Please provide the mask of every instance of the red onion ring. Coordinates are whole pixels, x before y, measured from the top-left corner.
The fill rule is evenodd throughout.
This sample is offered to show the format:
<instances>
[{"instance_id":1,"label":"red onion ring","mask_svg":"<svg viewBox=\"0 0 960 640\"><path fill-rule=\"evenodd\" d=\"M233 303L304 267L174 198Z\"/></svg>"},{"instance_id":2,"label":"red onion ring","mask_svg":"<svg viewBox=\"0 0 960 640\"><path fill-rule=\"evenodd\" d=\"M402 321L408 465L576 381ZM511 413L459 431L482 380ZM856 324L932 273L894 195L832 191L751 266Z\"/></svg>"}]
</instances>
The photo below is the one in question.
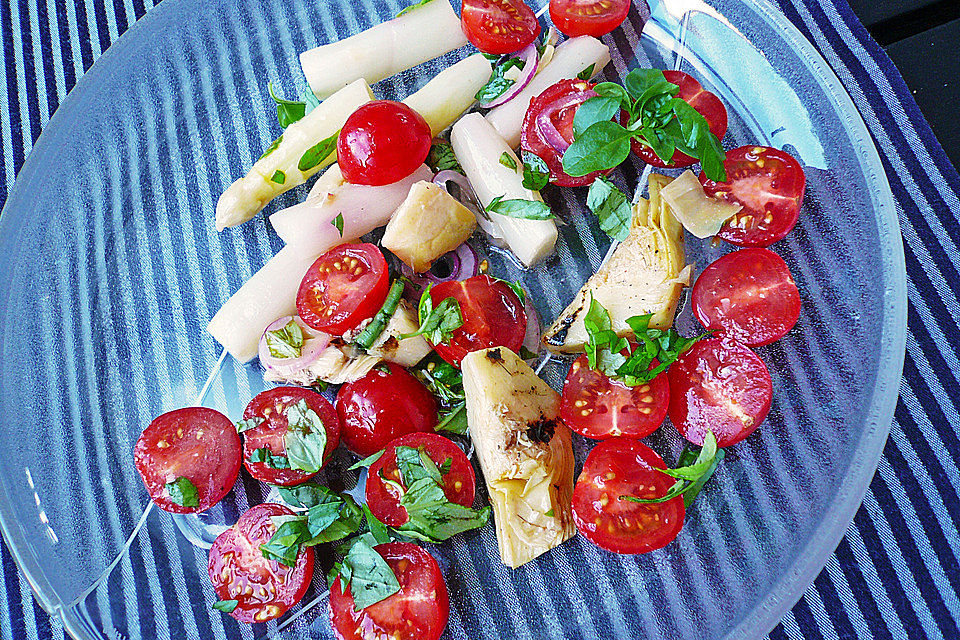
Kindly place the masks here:
<instances>
[{"instance_id":1,"label":"red onion ring","mask_svg":"<svg viewBox=\"0 0 960 640\"><path fill-rule=\"evenodd\" d=\"M590 89L583 91L566 95L544 108L536 117L536 123L537 129L544 141L561 154L571 145L563 136L553 123L552 117L562 109L579 104L599 94Z\"/></svg>"},{"instance_id":2,"label":"red onion ring","mask_svg":"<svg viewBox=\"0 0 960 640\"><path fill-rule=\"evenodd\" d=\"M534 76L538 66L538 52L535 44L530 44L516 55L524 61L524 65L519 76L515 81L504 93L490 101L479 104L483 108L492 108L504 104L513 98L522 91Z\"/></svg>"},{"instance_id":3,"label":"red onion ring","mask_svg":"<svg viewBox=\"0 0 960 640\"><path fill-rule=\"evenodd\" d=\"M538 354L541 347L541 327L536 309L532 302L530 295L528 293L525 297L525 311L527 318L527 323L526 332L524 337L523 346L533 353Z\"/></svg>"},{"instance_id":4,"label":"red onion ring","mask_svg":"<svg viewBox=\"0 0 960 640\"><path fill-rule=\"evenodd\" d=\"M479 257L475 250L467 243L463 243L454 250L447 253L437 259L429 270L421 274L414 273L410 266L401 262L400 267L401 272L410 282L413 290L405 292L414 296L419 296L428 285L451 281L462 280L477 275L479 271ZM445 272L445 275L438 275L438 271Z\"/></svg>"},{"instance_id":5,"label":"red onion ring","mask_svg":"<svg viewBox=\"0 0 960 640\"><path fill-rule=\"evenodd\" d=\"M258 353L261 364L266 368L282 376L288 376L304 369L315 362L330 342L331 336L313 329L307 325L296 316L284 316L271 323L266 329L259 342ZM266 340L267 332L281 329L288 324L292 319L300 326L304 339L301 356L297 358L277 358L270 353Z\"/></svg>"}]
</instances>

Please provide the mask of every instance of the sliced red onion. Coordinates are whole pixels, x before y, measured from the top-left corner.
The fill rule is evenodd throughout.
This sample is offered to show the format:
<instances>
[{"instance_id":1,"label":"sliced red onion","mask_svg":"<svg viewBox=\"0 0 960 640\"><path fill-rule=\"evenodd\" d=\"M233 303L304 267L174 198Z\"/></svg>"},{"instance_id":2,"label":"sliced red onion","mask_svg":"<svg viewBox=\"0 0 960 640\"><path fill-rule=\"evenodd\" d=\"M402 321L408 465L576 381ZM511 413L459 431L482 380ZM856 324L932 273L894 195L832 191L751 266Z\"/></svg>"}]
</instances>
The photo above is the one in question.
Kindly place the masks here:
<instances>
[{"instance_id":1,"label":"sliced red onion","mask_svg":"<svg viewBox=\"0 0 960 640\"><path fill-rule=\"evenodd\" d=\"M499 96L488 102L479 104L483 108L492 108L504 104L513 98L522 91L534 76L538 66L538 52L535 44L530 44L516 55L525 62L521 70L520 74L511 86Z\"/></svg>"},{"instance_id":2,"label":"sliced red onion","mask_svg":"<svg viewBox=\"0 0 960 640\"><path fill-rule=\"evenodd\" d=\"M331 336L307 326L298 316L284 316L270 324L266 329L259 343L258 353L261 364L266 368L282 375L291 375L306 368L317 360L331 340ZM267 345L266 338L267 332L280 330L292 320L300 326L304 339L300 358L279 358L272 355Z\"/></svg>"},{"instance_id":3,"label":"sliced red onion","mask_svg":"<svg viewBox=\"0 0 960 640\"><path fill-rule=\"evenodd\" d=\"M563 109L583 102L590 98L599 95L592 90L587 90L567 95L550 104L537 115L536 124L538 130L545 142L555 149L561 155L572 144L566 140L553 123L553 116Z\"/></svg>"},{"instance_id":4,"label":"sliced red onion","mask_svg":"<svg viewBox=\"0 0 960 640\"><path fill-rule=\"evenodd\" d=\"M525 298L525 311L527 318L527 325L523 345L527 349L535 354L539 353L541 345L541 327L536 309L532 302L531 298L528 294Z\"/></svg>"},{"instance_id":5,"label":"sliced red onion","mask_svg":"<svg viewBox=\"0 0 960 640\"><path fill-rule=\"evenodd\" d=\"M479 274L479 259L475 250L467 243L463 243L456 249L443 255L436 260L428 271L421 274L414 273L412 269L403 262L400 266L401 272L412 284L413 290L406 293L418 296L427 285L450 281L463 280Z\"/></svg>"}]
</instances>

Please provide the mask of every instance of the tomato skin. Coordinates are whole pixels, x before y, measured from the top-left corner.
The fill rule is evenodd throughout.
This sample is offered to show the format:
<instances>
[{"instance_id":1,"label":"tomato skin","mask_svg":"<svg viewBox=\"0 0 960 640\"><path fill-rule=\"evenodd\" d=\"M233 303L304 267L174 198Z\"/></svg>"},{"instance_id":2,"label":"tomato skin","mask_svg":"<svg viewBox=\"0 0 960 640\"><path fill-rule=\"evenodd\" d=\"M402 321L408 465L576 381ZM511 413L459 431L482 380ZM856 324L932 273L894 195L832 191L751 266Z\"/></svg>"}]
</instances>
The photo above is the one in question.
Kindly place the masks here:
<instances>
[{"instance_id":1,"label":"tomato skin","mask_svg":"<svg viewBox=\"0 0 960 640\"><path fill-rule=\"evenodd\" d=\"M598 38L612 31L621 25L628 15L631 5L630 0L612 0L605 2L601 0L549 0L549 10L552 22L564 34L569 37L588 35Z\"/></svg>"},{"instance_id":2,"label":"tomato skin","mask_svg":"<svg viewBox=\"0 0 960 640\"><path fill-rule=\"evenodd\" d=\"M650 448L638 440L624 437L606 439L596 446L587 457L582 471L575 484L572 501L573 520L582 536L602 549L623 554L646 553L663 547L675 539L682 527L685 515L684 499L680 496L663 503L643 504L620 500L621 494L650 499L664 496L677 480L656 470L666 468L664 461Z\"/></svg>"},{"instance_id":3,"label":"tomato skin","mask_svg":"<svg viewBox=\"0 0 960 640\"><path fill-rule=\"evenodd\" d=\"M371 370L359 380L345 384L339 390L336 401L336 407L342 427L341 437L344 444L360 456L368 456L381 450L390 442L403 435L416 432L433 432L438 422L438 409L436 399L419 380L400 366L393 363L382 363ZM384 365L390 370L388 374L383 369Z\"/></svg>"},{"instance_id":4,"label":"tomato skin","mask_svg":"<svg viewBox=\"0 0 960 640\"><path fill-rule=\"evenodd\" d=\"M595 84L587 81L579 80L562 80L543 91L540 95L532 100L525 114L521 130L521 150L539 156L546 164L550 171L550 182L559 186L572 187L589 185L599 175L610 172L594 172L581 177L573 177L563 171L562 160L563 150L558 150L548 143L539 130L537 120L541 113L555 103L573 94L586 92L583 101L595 95L592 91ZM557 130L568 143L572 144L574 139L573 120L580 103L561 108L551 119Z\"/></svg>"},{"instance_id":5,"label":"tomato skin","mask_svg":"<svg viewBox=\"0 0 960 640\"><path fill-rule=\"evenodd\" d=\"M311 581L315 559L314 549L310 547L301 548L294 567L288 567L275 561L264 558L258 547L268 542L277 529L270 517L293 515L292 511L280 504L264 503L250 508L239 518L238 522L217 537L209 552L208 573L218 598L222 600L237 600L237 607L229 614L239 621L247 623L264 622L277 618L302 599Z\"/></svg>"},{"instance_id":6,"label":"tomato skin","mask_svg":"<svg viewBox=\"0 0 960 640\"><path fill-rule=\"evenodd\" d=\"M468 40L483 53L500 55L517 52L534 42L541 32L541 27L533 11L521 0L463 0L461 11L461 27Z\"/></svg>"},{"instance_id":7,"label":"tomato skin","mask_svg":"<svg viewBox=\"0 0 960 640\"><path fill-rule=\"evenodd\" d=\"M374 548L386 561L396 575L401 587L400 591L379 602L359 611L354 611L354 601L350 590L343 590L339 576L330 588L330 609L331 625L339 640L364 640L368 638L390 638L394 640L439 640L446 626L449 613L449 597L439 565L427 551L416 545L404 542L393 542L379 545Z\"/></svg>"},{"instance_id":8,"label":"tomato skin","mask_svg":"<svg viewBox=\"0 0 960 640\"><path fill-rule=\"evenodd\" d=\"M262 392L253 398L247 406L243 415L244 419L260 418L264 421L258 426L243 432L243 462L249 473L256 479L269 484L288 486L299 484L308 480L316 475L293 469L275 469L263 462L251 463L250 458L255 449L266 447L276 456L286 455L284 436L288 430L288 422L284 413L286 409L302 400L319 416L326 430L327 441L324 450L325 463L339 444L340 426L338 415L332 404L321 395L311 390L298 387L276 387Z\"/></svg>"},{"instance_id":9,"label":"tomato skin","mask_svg":"<svg viewBox=\"0 0 960 640\"><path fill-rule=\"evenodd\" d=\"M727 112L723 104L716 95L711 92L704 90L698 81L690 75L680 71L670 70L663 70L666 80L678 86L680 90L677 96L688 103L707 120L710 131L721 141L728 129L728 117ZM689 166L697 162L697 159L676 150L669 163L664 163L651 148L641 143L637 140L631 140L631 146L632 152L649 165L660 168L676 168ZM621 123L626 126L626 113L621 111Z\"/></svg>"},{"instance_id":10,"label":"tomato skin","mask_svg":"<svg viewBox=\"0 0 960 640\"><path fill-rule=\"evenodd\" d=\"M453 297L459 302L464 324L454 331L450 340L440 344L432 345L437 353L447 362L459 368L462 360L470 352L500 346L518 352L523 342L526 330L527 318L523 304L507 284L484 275L478 275L462 281L449 281L436 284L430 292L434 307L448 297Z\"/></svg>"},{"instance_id":11,"label":"tomato skin","mask_svg":"<svg viewBox=\"0 0 960 640\"><path fill-rule=\"evenodd\" d=\"M152 500L163 510L181 514L205 511L220 501L233 487L239 474L241 454L241 443L232 422L218 411L203 407L187 407L162 414L153 420L138 438L134 451L135 465ZM195 507L187 507L174 503L164 485L184 476L197 488L199 505Z\"/></svg>"},{"instance_id":12,"label":"tomato skin","mask_svg":"<svg viewBox=\"0 0 960 640\"><path fill-rule=\"evenodd\" d=\"M799 292L786 263L780 256L765 248L746 248L726 255L712 263L700 274L693 288L692 305L694 314L704 327L738 340L747 346L760 346L772 343L785 335L794 327L800 315L801 303Z\"/></svg>"},{"instance_id":13,"label":"tomato skin","mask_svg":"<svg viewBox=\"0 0 960 640\"><path fill-rule=\"evenodd\" d=\"M619 381L611 379L601 372L590 369L586 355L581 355L572 365L564 384L561 396L560 415L562 421L575 432L588 438L600 440L620 436L643 438L654 432L662 423L666 416L669 399L669 386L666 372L662 372L651 381L635 387L628 387Z\"/></svg>"},{"instance_id":14,"label":"tomato skin","mask_svg":"<svg viewBox=\"0 0 960 640\"><path fill-rule=\"evenodd\" d=\"M726 223L718 234L719 237L735 245L753 247L766 247L784 238L794 227L797 222L805 189L805 174L799 162L786 152L768 147L749 145L727 152L724 164L728 180L723 183L712 182L702 172L699 178L707 194L744 206L734 219Z\"/></svg>"},{"instance_id":15,"label":"tomato skin","mask_svg":"<svg viewBox=\"0 0 960 640\"><path fill-rule=\"evenodd\" d=\"M429 152L432 139L430 127L423 117L409 106L399 102L387 100L374 100L363 105L347 118L338 138L337 149L339 166L345 180L349 183L374 186L390 184L406 178L422 165Z\"/></svg>"},{"instance_id":16,"label":"tomato skin","mask_svg":"<svg viewBox=\"0 0 960 640\"><path fill-rule=\"evenodd\" d=\"M681 356L668 370L671 391L668 415L676 428L691 443L702 446L708 429L715 434L719 448L736 444L751 434L768 415L772 399L772 381L763 360L746 346L731 338L711 338L699 342Z\"/></svg>"},{"instance_id":17,"label":"tomato skin","mask_svg":"<svg viewBox=\"0 0 960 640\"><path fill-rule=\"evenodd\" d=\"M340 245L321 255L306 272L297 293L297 309L299 317L309 326L319 331L341 336L375 314L383 304L389 288L389 275L386 261L381 251L374 245L366 243Z\"/></svg>"},{"instance_id":18,"label":"tomato skin","mask_svg":"<svg viewBox=\"0 0 960 640\"><path fill-rule=\"evenodd\" d=\"M369 469L365 490L367 504L373 514L382 522L392 527L398 527L407 522L409 518L405 509L401 506L395 489L383 482L382 477L402 484L396 461L396 447L401 446L416 448L422 446L430 459L440 468L448 458L452 461L449 472L443 476L443 490L449 501L471 508L475 497L475 475L472 465L460 448L448 438L437 434L424 432L407 434L390 442L386 447L384 453Z\"/></svg>"}]
</instances>

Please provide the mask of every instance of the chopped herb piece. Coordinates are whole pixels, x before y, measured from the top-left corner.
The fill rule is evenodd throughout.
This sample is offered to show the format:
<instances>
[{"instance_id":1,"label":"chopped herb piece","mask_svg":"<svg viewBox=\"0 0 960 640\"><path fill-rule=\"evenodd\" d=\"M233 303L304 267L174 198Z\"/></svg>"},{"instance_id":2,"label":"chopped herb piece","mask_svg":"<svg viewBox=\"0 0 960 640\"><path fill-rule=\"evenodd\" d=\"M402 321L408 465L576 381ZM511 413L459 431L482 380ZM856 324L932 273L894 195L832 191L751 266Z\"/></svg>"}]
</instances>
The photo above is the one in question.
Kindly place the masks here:
<instances>
[{"instance_id":1,"label":"chopped herb piece","mask_svg":"<svg viewBox=\"0 0 960 640\"><path fill-rule=\"evenodd\" d=\"M339 213L336 217L332 222L332 223L338 231L341 238L343 237L344 227L344 218L342 213Z\"/></svg>"},{"instance_id":2,"label":"chopped herb piece","mask_svg":"<svg viewBox=\"0 0 960 640\"><path fill-rule=\"evenodd\" d=\"M238 434L249 430L255 428L264 422L263 418L255 416L255 417L238 421L235 424L236 429Z\"/></svg>"},{"instance_id":3,"label":"chopped herb piece","mask_svg":"<svg viewBox=\"0 0 960 640\"><path fill-rule=\"evenodd\" d=\"M467 422L462 377L460 370L434 355L430 357L424 365L414 371L415 375L422 381L436 398L440 407L438 424L435 430L461 434L467 434Z\"/></svg>"},{"instance_id":4,"label":"chopped herb piece","mask_svg":"<svg viewBox=\"0 0 960 640\"><path fill-rule=\"evenodd\" d=\"M523 67L524 63L522 59L514 57L507 57L500 60L494 64L491 72L491 76L487 83L479 90L475 96L476 100L481 103L488 103L499 97L515 84L515 80L504 77L510 69Z\"/></svg>"},{"instance_id":5,"label":"chopped herb piece","mask_svg":"<svg viewBox=\"0 0 960 640\"><path fill-rule=\"evenodd\" d=\"M371 512L367 505L363 505L362 510L370 533L378 544L390 542L392 538L388 527L375 516Z\"/></svg>"},{"instance_id":6,"label":"chopped herb piece","mask_svg":"<svg viewBox=\"0 0 960 640\"><path fill-rule=\"evenodd\" d=\"M540 220L552 219L554 216L549 206L541 201L535 201L520 199L503 200L503 196L499 196L494 198L486 208L486 211L510 217L527 219Z\"/></svg>"},{"instance_id":7,"label":"chopped herb piece","mask_svg":"<svg viewBox=\"0 0 960 640\"><path fill-rule=\"evenodd\" d=\"M527 189L538 191L542 190L548 183L550 175L550 171L544 160L535 154L524 152L523 157L524 164L522 186Z\"/></svg>"},{"instance_id":8,"label":"chopped herb piece","mask_svg":"<svg viewBox=\"0 0 960 640\"><path fill-rule=\"evenodd\" d=\"M271 178L272 182L282 185L285 183L286 177L283 171L277 170Z\"/></svg>"},{"instance_id":9,"label":"chopped herb piece","mask_svg":"<svg viewBox=\"0 0 960 640\"><path fill-rule=\"evenodd\" d=\"M303 153L298 163L298 169L302 172L307 172L320 164L335 151L340 130L339 130L329 137L321 141Z\"/></svg>"},{"instance_id":10,"label":"chopped herb piece","mask_svg":"<svg viewBox=\"0 0 960 640\"><path fill-rule=\"evenodd\" d=\"M249 462L254 463L262 463L274 469L286 469L290 468L289 461L285 455L273 455L270 449L266 447L262 447L254 450L248 458Z\"/></svg>"},{"instance_id":11,"label":"chopped herb piece","mask_svg":"<svg viewBox=\"0 0 960 640\"><path fill-rule=\"evenodd\" d=\"M354 470L362 468L367 468L379 459L385 452L381 450L357 462L349 467L348 470Z\"/></svg>"},{"instance_id":12,"label":"chopped herb piece","mask_svg":"<svg viewBox=\"0 0 960 640\"><path fill-rule=\"evenodd\" d=\"M292 319L279 329L267 331L265 335L265 339L268 350L272 357L284 359L292 359L301 357L302 353L302 349L305 339L301 326L294 320Z\"/></svg>"},{"instance_id":13,"label":"chopped herb piece","mask_svg":"<svg viewBox=\"0 0 960 640\"><path fill-rule=\"evenodd\" d=\"M362 510L348 494L337 494L313 482L291 488L279 487L282 498L293 506L308 507L306 511L289 516L279 516L272 519L277 529L268 542L260 547L264 557L271 558L288 566L294 566L299 548L339 540L358 531L362 522Z\"/></svg>"},{"instance_id":14,"label":"chopped herb piece","mask_svg":"<svg viewBox=\"0 0 960 640\"><path fill-rule=\"evenodd\" d=\"M199 496L197 487L186 477L180 476L173 481L164 485L172 502L180 506L187 507L199 507Z\"/></svg>"},{"instance_id":15,"label":"chopped herb piece","mask_svg":"<svg viewBox=\"0 0 960 640\"><path fill-rule=\"evenodd\" d=\"M369 350L381 335L396 311L403 293L404 285L402 279L394 281L381 308L377 312L369 323L354 340L354 344L365 351Z\"/></svg>"},{"instance_id":16,"label":"chopped herb piece","mask_svg":"<svg viewBox=\"0 0 960 640\"><path fill-rule=\"evenodd\" d=\"M261 545L260 549L264 558L271 559L290 567L294 567L303 542L309 539L310 535L306 519L298 516L280 516L272 519L277 527L273 535L268 542Z\"/></svg>"},{"instance_id":17,"label":"chopped herb piece","mask_svg":"<svg viewBox=\"0 0 960 640\"><path fill-rule=\"evenodd\" d=\"M681 495L684 497L685 507L689 507L702 488L704 484L713 475L718 463L724 458L724 451L717 448L717 440L712 431L708 431L704 439L704 444L691 464L689 462L692 452L685 451L680 460L682 466L672 469L660 469L661 472L678 479L665 495L658 498L648 499L643 499L633 496L620 495L620 500L646 504L666 502Z\"/></svg>"},{"instance_id":18,"label":"chopped herb piece","mask_svg":"<svg viewBox=\"0 0 960 640\"><path fill-rule=\"evenodd\" d=\"M548 517L555 517L554 509L551 509L546 512L545 513L544 515Z\"/></svg>"},{"instance_id":19,"label":"chopped herb piece","mask_svg":"<svg viewBox=\"0 0 960 640\"><path fill-rule=\"evenodd\" d=\"M400 585L391 568L379 553L365 540L357 539L350 548L340 565L338 573L342 589L350 588L353 597L355 610L360 610L375 604L400 591Z\"/></svg>"},{"instance_id":20,"label":"chopped herb piece","mask_svg":"<svg viewBox=\"0 0 960 640\"><path fill-rule=\"evenodd\" d=\"M238 600L217 600L212 606L213 609L226 613L230 613L234 611L238 605Z\"/></svg>"},{"instance_id":21,"label":"chopped herb piece","mask_svg":"<svg viewBox=\"0 0 960 640\"><path fill-rule=\"evenodd\" d=\"M287 406L284 414L288 422L288 430L284 437L284 443L287 457L291 469L304 471L308 473L317 473L322 468L327 440L326 428L318 414L308 406L305 400L301 399L296 404Z\"/></svg>"},{"instance_id":22,"label":"chopped herb piece","mask_svg":"<svg viewBox=\"0 0 960 640\"><path fill-rule=\"evenodd\" d=\"M434 345L449 341L454 331L462 326L464 322L459 304L456 298L451 297L445 298L434 308L430 292L432 288L432 284L426 288L421 296L418 308L418 314L420 326L416 332L399 336L400 340L419 335L423 335Z\"/></svg>"},{"instance_id":23,"label":"chopped herb piece","mask_svg":"<svg viewBox=\"0 0 960 640\"><path fill-rule=\"evenodd\" d=\"M281 127L285 128L290 124L303 118L307 111L305 102L287 100L276 95L272 83L268 83L268 90L270 95L276 104L277 117ZM280 180L279 184L284 184Z\"/></svg>"},{"instance_id":24,"label":"chopped herb piece","mask_svg":"<svg viewBox=\"0 0 960 640\"><path fill-rule=\"evenodd\" d=\"M443 140L435 140L432 145L428 156L425 163L433 170L437 172L445 170L454 170L463 173L463 170L456 156L450 143Z\"/></svg>"},{"instance_id":25,"label":"chopped herb piece","mask_svg":"<svg viewBox=\"0 0 960 640\"><path fill-rule=\"evenodd\" d=\"M265 158L278 148L281 143L283 139L282 135L271 143L258 159L259 160Z\"/></svg>"},{"instance_id":26,"label":"chopped herb piece","mask_svg":"<svg viewBox=\"0 0 960 640\"><path fill-rule=\"evenodd\" d=\"M408 6L402 9L397 13L395 17L399 17L407 13L425 5L433 0L421 0L414 4Z\"/></svg>"},{"instance_id":27,"label":"chopped herb piece","mask_svg":"<svg viewBox=\"0 0 960 640\"><path fill-rule=\"evenodd\" d=\"M439 431L464 435L468 432L468 426L465 401L456 405L450 410L440 412L439 416L439 420L435 430Z\"/></svg>"},{"instance_id":28,"label":"chopped herb piece","mask_svg":"<svg viewBox=\"0 0 960 640\"><path fill-rule=\"evenodd\" d=\"M611 182L603 176L598 176L589 188L586 203L588 208L598 217L600 228L612 238L620 241L625 240L630 230L632 219L632 212L628 197Z\"/></svg>"},{"instance_id":29,"label":"chopped herb piece","mask_svg":"<svg viewBox=\"0 0 960 640\"><path fill-rule=\"evenodd\" d=\"M584 69L577 75L577 79L582 80L589 81L593 77L595 66L595 62Z\"/></svg>"},{"instance_id":30,"label":"chopped herb piece","mask_svg":"<svg viewBox=\"0 0 960 640\"><path fill-rule=\"evenodd\" d=\"M513 157L507 152L503 152L501 155L499 160L500 164L514 171L518 170L517 169L517 164Z\"/></svg>"}]
</instances>

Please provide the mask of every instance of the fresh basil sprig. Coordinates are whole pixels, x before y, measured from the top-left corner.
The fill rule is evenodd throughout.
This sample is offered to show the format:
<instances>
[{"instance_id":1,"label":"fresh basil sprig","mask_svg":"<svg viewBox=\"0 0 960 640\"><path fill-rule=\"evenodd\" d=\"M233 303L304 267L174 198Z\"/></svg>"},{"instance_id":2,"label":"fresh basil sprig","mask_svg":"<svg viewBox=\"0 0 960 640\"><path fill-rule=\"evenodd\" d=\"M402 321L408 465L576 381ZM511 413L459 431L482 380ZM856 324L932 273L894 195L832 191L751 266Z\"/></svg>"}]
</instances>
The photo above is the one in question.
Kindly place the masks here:
<instances>
[{"instance_id":1,"label":"fresh basil sprig","mask_svg":"<svg viewBox=\"0 0 960 640\"><path fill-rule=\"evenodd\" d=\"M502 196L496 196L485 209L486 211L510 217L537 220L543 220L552 219L554 216L549 206L543 202L539 201L520 199L514 199L504 200Z\"/></svg>"},{"instance_id":2,"label":"fresh basil sprig","mask_svg":"<svg viewBox=\"0 0 960 640\"><path fill-rule=\"evenodd\" d=\"M716 438L712 431L708 431L704 439L703 447L697 453L687 447L681 455L677 468L669 469L657 469L661 472L677 479L676 483L661 497L647 499L626 495L621 495L619 500L645 504L653 504L665 502L682 495L686 509L690 506L705 484L713 474L718 464L724 457L724 450L718 449Z\"/></svg>"},{"instance_id":3,"label":"fresh basil sprig","mask_svg":"<svg viewBox=\"0 0 960 640\"><path fill-rule=\"evenodd\" d=\"M431 356L425 364L417 369L414 373L434 395L438 402L440 409L438 416L439 420L436 430L460 434L467 434L466 407L462 376L460 370L436 356Z\"/></svg>"},{"instance_id":4,"label":"fresh basil sprig","mask_svg":"<svg viewBox=\"0 0 960 640\"><path fill-rule=\"evenodd\" d=\"M295 508L306 509L291 516L279 516L272 519L277 529L269 541L261 546L263 556L289 566L294 566L301 547L336 541L358 532L362 523L362 510L349 494L338 494L315 483L307 483L294 487L278 487L282 499Z\"/></svg>"},{"instance_id":5,"label":"fresh basil sprig","mask_svg":"<svg viewBox=\"0 0 960 640\"><path fill-rule=\"evenodd\" d=\"M358 611L383 600L396 593L401 589L395 574L384 559L369 542L361 537L354 541L343 560L335 565L332 576L340 578L341 589L349 588L354 601L354 608Z\"/></svg>"},{"instance_id":6,"label":"fresh basil sprig","mask_svg":"<svg viewBox=\"0 0 960 640\"><path fill-rule=\"evenodd\" d=\"M293 318L279 329L267 331L265 335L265 341L270 355L276 358L291 359L301 357L305 338L301 326Z\"/></svg>"},{"instance_id":7,"label":"fresh basil sprig","mask_svg":"<svg viewBox=\"0 0 960 640\"><path fill-rule=\"evenodd\" d=\"M527 189L538 191L542 190L549 183L550 172L548 167L544 160L535 154L527 152L523 152L523 175L522 186Z\"/></svg>"},{"instance_id":8,"label":"fresh basil sprig","mask_svg":"<svg viewBox=\"0 0 960 640\"><path fill-rule=\"evenodd\" d=\"M322 468L327 441L327 435L325 425L317 413L309 407L306 401L302 399L295 404L287 406L284 413L288 423L288 430L284 437L284 443L287 459L291 469L303 471L307 473L317 473Z\"/></svg>"},{"instance_id":9,"label":"fresh basil sprig","mask_svg":"<svg viewBox=\"0 0 960 640\"><path fill-rule=\"evenodd\" d=\"M505 57L500 59L493 65L490 78L486 84L476 93L475 98L478 102L485 103L490 102L499 97L515 84L515 80L504 77L510 69L523 67L524 63L522 59L515 57Z\"/></svg>"},{"instance_id":10,"label":"fresh basil sprig","mask_svg":"<svg viewBox=\"0 0 960 640\"><path fill-rule=\"evenodd\" d=\"M186 477L180 476L173 481L165 485L171 501L178 505L185 507L199 507L199 495L197 487Z\"/></svg>"},{"instance_id":11,"label":"fresh basil sprig","mask_svg":"<svg viewBox=\"0 0 960 640\"><path fill-rule=\"evenodd\" d=\"M628 197L611 182L603 176L598 176L591 185L587 194L586 205L598 217L600 228L612 238L621 241L625 240L630 231L632 219L632 211Z\"/></svg>"},{"instance_id":12,"label":"fresh basil sprig","mask_svg":"<svg viewBox=\"0 0 960 640\"><path fill-rule=\"evenodd\" d=\"M434 345L448 342L451 338L454 331L462 326L464 322L459 303L456 298L450 297L444 299L435 308L430 294L433 284L426 288L421 296L418 306L419 327L416 332L401 335L398 339L404 339L418 335L423 335Z\"/></svg>"}]
</instances>

